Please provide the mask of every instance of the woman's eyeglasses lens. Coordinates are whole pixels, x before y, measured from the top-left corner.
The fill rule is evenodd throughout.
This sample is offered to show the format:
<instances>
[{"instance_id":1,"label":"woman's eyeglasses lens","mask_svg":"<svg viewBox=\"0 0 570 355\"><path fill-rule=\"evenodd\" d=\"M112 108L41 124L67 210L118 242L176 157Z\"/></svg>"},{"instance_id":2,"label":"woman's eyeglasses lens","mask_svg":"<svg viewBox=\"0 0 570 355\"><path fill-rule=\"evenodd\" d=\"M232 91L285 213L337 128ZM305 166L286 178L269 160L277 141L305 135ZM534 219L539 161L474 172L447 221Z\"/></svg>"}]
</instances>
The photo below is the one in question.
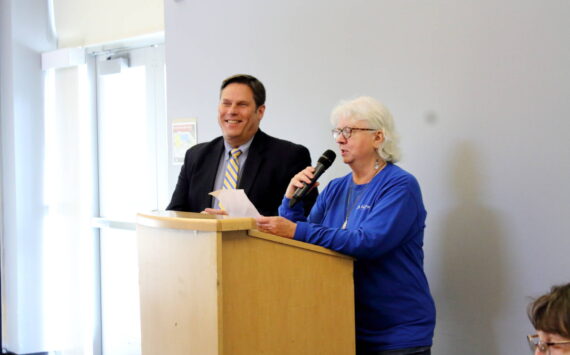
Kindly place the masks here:
<instances>
[{"instance_id":1,"label":"woman's eyeglasses lens","mask_svg":"<svg viewBox=\"0 0 570 355\"><path fill-rule=\"evenodd\" d=\"M334 139L336 140L340 135L341 134L343 135L345 139L349 139L354 131L377 131L377 129L369 128L361 128L345 127L342 129L338 128L332 130L332 134Z\"/></svg>"},{"instance_id":2,"label":"woman's eyeglasses lens","mask_svg":"<svg viewBox=\"0 0 570 355\"><path fill-rule=\"evenodd\" d=\"M547 344L540 341L540 339L538 335L528 335L527 338L529 345L530 348L533 353L537 352L535 351L537 350L542 353L549 354L549 348Z\"/></svg>"},{"instance_id":3,"label":"woman's eyeglasses lens","mask_svg":"<svg viewBox=\"0 0 570 355\"><path fill-rule=\"evenodd\" d=\"M333 138L336 140L341 134L343 135L345 139L349 139L351 136L352 132L352 128L350 127L346 127L342 129L336 128L338 129L333 129L332 132Z\"/></svg>"}]
</instances>

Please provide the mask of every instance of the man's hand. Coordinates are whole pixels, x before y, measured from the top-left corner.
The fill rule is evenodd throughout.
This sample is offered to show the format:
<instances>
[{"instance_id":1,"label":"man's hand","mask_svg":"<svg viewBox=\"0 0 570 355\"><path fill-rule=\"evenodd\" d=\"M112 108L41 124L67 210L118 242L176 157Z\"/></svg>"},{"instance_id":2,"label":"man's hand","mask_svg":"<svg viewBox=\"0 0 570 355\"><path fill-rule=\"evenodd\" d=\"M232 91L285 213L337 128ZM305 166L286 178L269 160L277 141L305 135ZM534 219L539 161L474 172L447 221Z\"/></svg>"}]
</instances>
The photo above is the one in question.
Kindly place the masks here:
<instances>
[{"instance_id":1,"label":"man's hand","mask_svg":"<svg viewBox=\"0 0 570 355\"><path fill-rule=\"evenodd\" d=\"M228 215L227 211L220 209L206 208L205 210L201 212L201 213L213 215Z\"/></svg>"}]
</instances>

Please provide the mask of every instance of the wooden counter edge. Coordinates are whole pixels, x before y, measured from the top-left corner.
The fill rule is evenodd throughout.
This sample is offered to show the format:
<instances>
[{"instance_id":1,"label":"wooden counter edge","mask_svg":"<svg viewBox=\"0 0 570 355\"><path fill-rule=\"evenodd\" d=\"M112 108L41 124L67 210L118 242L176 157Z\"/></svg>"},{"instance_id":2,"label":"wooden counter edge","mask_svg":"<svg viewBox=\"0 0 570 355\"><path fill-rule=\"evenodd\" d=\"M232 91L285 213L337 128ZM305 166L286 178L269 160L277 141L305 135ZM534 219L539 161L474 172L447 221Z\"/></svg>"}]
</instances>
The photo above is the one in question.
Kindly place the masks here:
<instances>
[{"instance_id":1,"label":"wooden counter edge","mask_svg":"<svg viewBox=\"0 0 570 355\"><path fill-rule=\"evenodd\" d=\"M291 239L278 236L271 234L265 233L255 229L248 230L248 235L251 237L263 239L270 241L295 247L309 250L320 253L339 257L354 260L356 259L320 246Z\"/></svg>"},{"instance_id":2,"label":"wooden counter edge","mask_svg":"<svg viewBox=\"0 0 570 355\"><path fill-rule=\"evenodd\" d=\"M219 231L242 230L248 230L256 227L254 218L222 218L215 216L197 213L172 212L166 211L171 213L162 212L140 213L137 214L137 224L148 227L206 231Z\"/></svg>"}]
</instances>

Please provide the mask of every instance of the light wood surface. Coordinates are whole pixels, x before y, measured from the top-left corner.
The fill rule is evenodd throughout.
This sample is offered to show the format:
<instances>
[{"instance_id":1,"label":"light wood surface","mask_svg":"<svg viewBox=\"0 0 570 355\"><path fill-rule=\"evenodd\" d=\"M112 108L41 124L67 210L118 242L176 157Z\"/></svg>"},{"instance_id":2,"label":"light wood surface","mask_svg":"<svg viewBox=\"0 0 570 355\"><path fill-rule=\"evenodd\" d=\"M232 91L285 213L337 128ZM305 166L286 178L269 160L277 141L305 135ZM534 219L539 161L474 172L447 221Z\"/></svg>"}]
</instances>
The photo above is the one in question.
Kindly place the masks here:
<instances>
[{"instance_id":1,"label":"light wood surface","mask_svg":"<svg viewBox=\"0 0 570 355\"><path fill-rule=\"evenodd\" d=\"M353 259L324 248L252 230L256 223L251 218L223 219L197 214L183 216L154 212L147 214L139 214L137 221L141 302L142 346L143 355L166 354L232 355L255 354L287 355L292 354L354 354L354 318Z\"/></svg>"},{"instance_id":2,"label":"light wood surface","mask_svg":"<svg viewBox=\"0 0 570 355\"><path fill-rule=\"evenodd\" d=\"M206 231L246 230L256 228L255 220L252 218L229 218L225 216L217 216L198 213L167 211L155 211L147 213L137 213L137 224L144 225L149 227L166 228Z\"/></svg>"},{"instance_id":3,"label":"light wood surface","mask_svg":"<svg viewBox=\"0 0 570 355\"><path fill-rule=\"evenodd\" d=\"M285 355L292 354L311 354L344 355L354 353L354 317L352 259L342 256L336 256L292 245L278 243L262 238L251 238L241 231L224 233L222 256L223 286L223 322L224 354L240 355L257 354Z\"/></svg>"},{"instance_id":4,"label":"light wood surface","mask_svg":"<svg viewBox=\"0 0 570 355\"><path fill-rule=\"evenodd\" d=\"M158 229L138 225L137 229L139 256L139 277L141 301L141 331L143 355L166 354L218 354L219 341L218 328L218 317L219 305L215 302L218 298L218 275L219 235L215 232L204 232L168 229Z\"/></svg>"},{"instance_id":5,"label":"light wood surface","mask_svg":"<svg viewBox=\"0 0 570 355\"><path fill-rule=\"evenodd\" d=\"M300 248L314 251L320 253L354 260L353 258L333 251L329 249L315 245L303 242L274 235L262 232L256 229L248 230L248 235L255 238L264 239L271 242L293 246Z\"/></svg>"}]
</instances>

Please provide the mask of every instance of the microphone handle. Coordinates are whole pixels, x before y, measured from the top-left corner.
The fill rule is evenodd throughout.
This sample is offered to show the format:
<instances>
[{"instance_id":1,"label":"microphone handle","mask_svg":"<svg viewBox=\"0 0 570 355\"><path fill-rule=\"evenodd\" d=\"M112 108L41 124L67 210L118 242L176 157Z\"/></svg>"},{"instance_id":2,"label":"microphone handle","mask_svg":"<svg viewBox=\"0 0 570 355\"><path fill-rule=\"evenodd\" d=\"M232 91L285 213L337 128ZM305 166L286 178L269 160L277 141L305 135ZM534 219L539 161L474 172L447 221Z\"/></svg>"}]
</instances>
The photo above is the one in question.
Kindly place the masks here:
<instances>
[{"instance_id":1,"label":"microphone handle","mask_svg":"<svg viewBox=\"0 0 570 355\"><path fill-rule=\"evenodd\" d=\"M314 185L319 177L323 174L326 168L323 164L318 163L315 168L314 176L310 184L303 182L303 187L297 189L289 203L289 207L292 207L303 198Z\"/></svg>"}]
</instances>

